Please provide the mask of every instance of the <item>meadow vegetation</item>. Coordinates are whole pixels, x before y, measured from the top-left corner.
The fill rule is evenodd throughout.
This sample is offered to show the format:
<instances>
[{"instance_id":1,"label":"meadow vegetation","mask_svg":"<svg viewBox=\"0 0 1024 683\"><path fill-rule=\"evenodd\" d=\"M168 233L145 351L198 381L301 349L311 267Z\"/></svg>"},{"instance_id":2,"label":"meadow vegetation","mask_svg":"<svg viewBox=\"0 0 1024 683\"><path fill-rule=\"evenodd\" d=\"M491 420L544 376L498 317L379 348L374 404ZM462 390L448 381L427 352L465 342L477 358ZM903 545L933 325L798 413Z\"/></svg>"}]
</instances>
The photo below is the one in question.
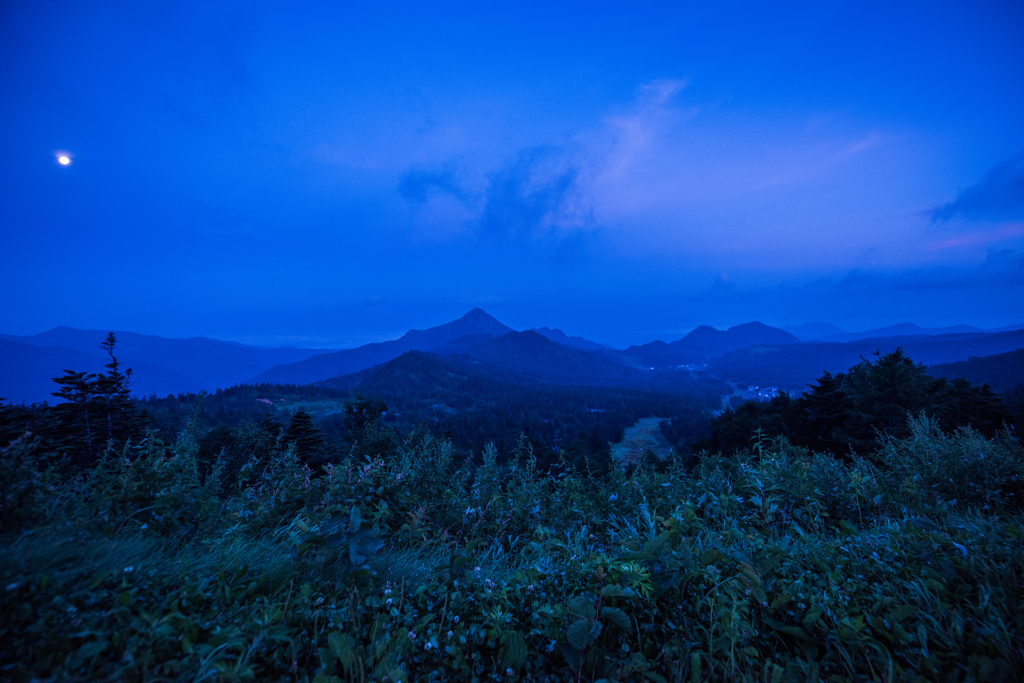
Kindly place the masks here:
<instances>
[{"instance_id":1,"label":"meadow vegetation","mask_svg":"<svg viewBox=\"0 0 1024 683\"><path fill-rule=\"evenodd\" d=\"M869 450L821 453L756 428L739 448L642 460L637 466L589 469L574 462L541 467L532 444L525 438L504 453L489 445L474 459L461 458L450 441L419 427L401 436L373 419L363 421L344 458L314 468L300 456L298 437L265 425L245 425L241 447L209 460L201 456L202 435L192 419L170 440L146 429L136 406L108 400L106 445L93 427L87 444L68 422L3 406L0 472L0 676L14 680L59 680L548 681L702 681L1020 680L1024 669L1024 445L1008 425L985 434L966 424L950 430L925 411L904 415L895 436L879 430Z\"/></svg>"}]
</instances>

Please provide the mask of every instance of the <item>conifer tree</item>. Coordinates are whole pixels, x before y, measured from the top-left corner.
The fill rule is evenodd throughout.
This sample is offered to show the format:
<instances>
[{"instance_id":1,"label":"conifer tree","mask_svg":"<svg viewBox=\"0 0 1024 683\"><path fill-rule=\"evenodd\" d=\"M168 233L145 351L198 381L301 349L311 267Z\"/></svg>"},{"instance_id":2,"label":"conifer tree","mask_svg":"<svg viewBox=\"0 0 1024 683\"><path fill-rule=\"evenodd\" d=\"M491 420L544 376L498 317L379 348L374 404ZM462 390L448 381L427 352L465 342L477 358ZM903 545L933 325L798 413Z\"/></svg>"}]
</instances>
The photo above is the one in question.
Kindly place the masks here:
<instances>
[{"instance_id":1,"label":"conifer tree","mask_svg":"<svg viewBox=\"0 0 1024 683\"><path fill-rule=\"evenodd\" d=\"M289 425L282 440L285 444L294 443L300 459L307 462L314 459L318 455L324 443L324 438L321 431L314 422L311 415L303 409L299 409L291 417Z\"/></svg>"}]
</instances>

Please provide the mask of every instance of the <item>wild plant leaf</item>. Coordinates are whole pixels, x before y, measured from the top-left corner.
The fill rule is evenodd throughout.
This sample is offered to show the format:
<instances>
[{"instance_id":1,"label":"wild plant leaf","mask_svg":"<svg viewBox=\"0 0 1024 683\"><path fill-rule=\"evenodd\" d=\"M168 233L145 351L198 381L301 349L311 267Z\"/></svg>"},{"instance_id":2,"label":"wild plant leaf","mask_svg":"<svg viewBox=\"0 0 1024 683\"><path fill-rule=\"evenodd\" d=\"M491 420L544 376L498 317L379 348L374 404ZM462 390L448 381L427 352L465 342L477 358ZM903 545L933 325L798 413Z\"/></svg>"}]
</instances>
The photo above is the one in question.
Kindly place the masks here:
<instances>
[{"instance_id":1,"label":"wild plant leaf","mask_svg":"<svg viewBox=\"0 0 1024 683\"><path fill-rule=\"evenodd\" d=\"M799 627L789 626L774 620L769 619L764 622L771 628L778 632L793 636L803 641L814 642L812 638L810 637Z\"/></svg>"},{"instance_id":2,"label":"wild plant leaf","mask_svg":"<svg viewBox=\"0 0 1024 683\"><path fill-rule=\"evenodd\" d=\"M357 661L356 642L353 636L347 633L335 631L328 634L328 642L329 650L337 659L340 662L346 673L350 673Z\"/></svg>"},{"instance_id":3,"label":"wild plant leaf","mask_svg":"<svg viewBox=\"0 0 1024 683\"><path fill-rule=\"evenodd\" d=\"M627 553L621 556L621 559L625 561L633 561L652 562L657 559L655 555L650 552L646 549L637 552Z\"/></svg>"},{"instance_id":4,"label":"wild plant leaf","mask_svg":"<svg viewBox=\"0 0 1024 683\"><path fill-rule=\"evenodd\" d=\"M723 560L727 557L717 549L712 548L707 550L701 555L700 560L703 565L711 565Z\"/></svg>"},{"instance_id":5,"label":"wild plant leaf","mask_svg":"<svg viewBox=\"0 0 1024 683\"><path fill-rule=\"evenodd\" d=\"M585 595L580 595L573 598L568 602L568 606L571 613L575 615L583 618L589 621L594 619L596 615L596 611L593 600Z\"/></svg>"},{"instance_id":6,"label":"wild plant leaf","mask_svg":"<svg viewBox=\"0 0 1024 683\"><path fill-rule=\"evenodd\" d=\"M802 621L804 627L808 628L816 623L820 618L823 612L822 608L818 606L814 606L807 611Z\"/></svg>"},{"instance_id":7,"label":"wild plant leaf","mask_svg":"<svg viewBox=\"0 0 1024 683\"><path fill-rule=\"evenodd\" d=\"M754 585L761 586L761 578L749 564L741 561L739 564L739 571Z\"/></svg>"},{"instance_id":8,"label":"wild plant leaf","mask_svg":"<svg viewBox=\"0 0 1024 683\"><path fill-rule=\"evenodd\" d=\"M606 607L601 611L601 616L608 619L627 632L631 631L632 627L632 624L630 619L626 612L621 609L614 607Z\"/></svg>"},{"instance_id":9,"label":"wild plant leaf","mask_svg":"<svg viewBox=\"0 0 1024 683\"><path fill-rule=\"evenodd\" d=\"M773 611L777 610L780 607L793 600L793 596L788 593L783 594L778 596L773 600L769 609Z\"/></svg>"},{"instance_id":10,"label":"wild plant leaf","mask_svg":"<svg viewBox=\"0 0 1024 683\"><path fill-rule=\"evenodd\" d=\"M918 611L916 607L909 605L900 605L887 612L884 619L892 624L896 624L914 614Z\"/></svg>"},{"instance_id":11,"label":"wild plant leaf","mask_svg":"<svg viewBox=\"0 0 1024 683\"><path fill-rule=\"evenodd\" d=\"M637 596L637 594L633 589L615 584L610 584L603 587L599 594L603 597L615 597L632 598Z\"/></svg>"},{"instance_id":12,"label":"wild plant leaf","mask_svg":"<svg viewBox=\"0 0 1024 683\"><path fill-rule=\"evenodd\" d=\"M642 552L652 555L655 555L662 546L672 538L672 534L669 532L663 532L656 536L647 540L644 545Z\"/></svg>"},{"instance_id":13,"label":"wild plant leaf","mask_svg":"<svg viewBox=\"0 0 1024 683\"><path fill-rule=\"evenodd\" d=\"M570 643L558 643L559 650L564 656L571 671L575 672L579 671L582 661L582 650L579 648L574 648Z\"/></svg>"},{"instance_id":14,"label":"wild plant leaf","mask_svg":"<svg viewBox=\"0 0 1024 683\"><path fill-rule=\"evenodd\" d=\"M584 666L586 671L590 674L591 678L596 681L603 680L606 672L606 653L603 647L595 646L588 652Z\"/></svg>"},{"instance_id":15,"label":"wild plant leaf","mask_svg":"<svg viewBox=\"0 0 1024 683\"><path fill-rule=\"evenodd\" d=\"M586 619L578 619L571 624L567 630L567 641L575 650L583 650L591 641L591 622Z\"/></svg>"},{"instance_id":16,"label":"wild plant leaf","mask_svg":"<svg viewBox=\"0 0 1024 683\"><path fill-rule=\"evenodd\" d=\"M428 613L418 620L412 630L418 632L423 630L425 626L429 624L435 619L436 615L432 613Z\"/></svg>"},{"instance_id":17,"label":"wild plant leaf","mask_svg":"<svg viewBox=\"0 0 1024 683\"><path fill-rule=\"evenodd\" d=\"M525 664L528 654L528 650L526 641L523 635L517 630L503 632L501 639L501 647L499 651L499 664L501 668L511 668L517 671Z\"/></svg>"},{"instance_id":18,"label":"wild plant leaf","mask_svg":"<svg viewBox=\"0 0 1024 683\"><path fill-rule=\"evenodd\" d=\"M702 677L701 674L701 668L702 662L700 653L695 652L691 654L691 678L690 676L691 683L699 683Z\"/></svg>"}]
</instances>

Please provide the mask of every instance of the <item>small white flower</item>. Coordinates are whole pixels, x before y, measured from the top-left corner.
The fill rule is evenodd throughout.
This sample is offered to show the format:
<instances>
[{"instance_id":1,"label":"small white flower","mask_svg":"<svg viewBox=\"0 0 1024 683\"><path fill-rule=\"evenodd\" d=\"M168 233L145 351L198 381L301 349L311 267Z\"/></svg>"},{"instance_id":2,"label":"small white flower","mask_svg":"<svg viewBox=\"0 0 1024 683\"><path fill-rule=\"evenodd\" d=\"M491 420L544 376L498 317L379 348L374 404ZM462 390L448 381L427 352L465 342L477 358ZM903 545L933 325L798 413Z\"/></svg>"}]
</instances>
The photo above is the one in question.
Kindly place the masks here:
<instances>
[{"instance_id":1,"label":"small white flower","mask_svg":"<svg viewBox=\"0 0 1024 683\"><path fill-rule=\"evenodd\" d=\"M415 640L415 639L417 636L415 632L414 631L410 631L407 636L411 639L409 640Z\"/></svg>"},{"instance_id":2,"label":"small white flower","mask_svg":"<svg viewBox=\"0 0 1024 683\"><path fill-rule=\"evenodd\" d=\"M132 566L127 566L129 567L125 567L124 570L125 573L129 573L134 571L134 567Z\"/></svg>"}]
</instances>

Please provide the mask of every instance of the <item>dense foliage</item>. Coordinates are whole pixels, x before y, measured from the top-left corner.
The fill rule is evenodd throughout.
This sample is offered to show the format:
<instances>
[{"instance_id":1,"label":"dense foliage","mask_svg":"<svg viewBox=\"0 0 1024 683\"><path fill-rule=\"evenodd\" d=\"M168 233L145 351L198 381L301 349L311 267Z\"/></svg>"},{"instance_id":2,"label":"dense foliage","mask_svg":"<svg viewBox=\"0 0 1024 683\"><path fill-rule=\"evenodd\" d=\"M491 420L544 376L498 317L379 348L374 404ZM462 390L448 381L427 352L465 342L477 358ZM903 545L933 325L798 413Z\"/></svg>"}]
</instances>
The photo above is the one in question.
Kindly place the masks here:
<instances>
[{"instance_id":1,"label":"dense foliage","mask_svg":"<svg viewBox=\"0 0 1024 683\"><path fill-rule=\"evenodd\" d=\"M315 470L301 460L298 447L311 428L304 416L283 425L269 415L230 427L233 446L217 448L198 424L200 409L171 440L152 432L110 440L94 461L81 463L61 458L62 439L26 432L18 423L41 415L6 405L0 411L5 436L0 470L0 586L0 673L14 680L451 680L746 680L1021 680L1024 634L1024 446L1008 429L985 435L970 426L945 431L935 418L904 415L895 435L880 434L871 446L840 459L755 432L751 448L704 455L692 464L681 458L598 474L566 463L550 471L538 465L537 451L525 437L505 451L486 446L477 462L458 459L450 441L420 427L401 438L372 419L373 403L353 406L342 418L363 434L340 459Z\"/></svg>"},{"instance_id":2,"label":"dense foliage","mask_svg":"<svg viewBox=\"0 0 1024 683\"><path fill-rule=\"evenodd\" d=\"M694 448L712 451L730 451L748 448L752 434L784 435L794 443L818 451L842 455L870 452L881 445L885 435L902 437L909 434L905 416L924 412L946 431L969 425L991 437L1011 419L1003 402L985 385L975 387L963 379L933 379L922 365L914 363L900 348L891 353L878 356L875 361L863 360L846 373L824 373L807 393L797 398L782 394L766 402L750 401L729 409L712 421L707 436L697 441Z\"/></svg>"}]
</instances>

